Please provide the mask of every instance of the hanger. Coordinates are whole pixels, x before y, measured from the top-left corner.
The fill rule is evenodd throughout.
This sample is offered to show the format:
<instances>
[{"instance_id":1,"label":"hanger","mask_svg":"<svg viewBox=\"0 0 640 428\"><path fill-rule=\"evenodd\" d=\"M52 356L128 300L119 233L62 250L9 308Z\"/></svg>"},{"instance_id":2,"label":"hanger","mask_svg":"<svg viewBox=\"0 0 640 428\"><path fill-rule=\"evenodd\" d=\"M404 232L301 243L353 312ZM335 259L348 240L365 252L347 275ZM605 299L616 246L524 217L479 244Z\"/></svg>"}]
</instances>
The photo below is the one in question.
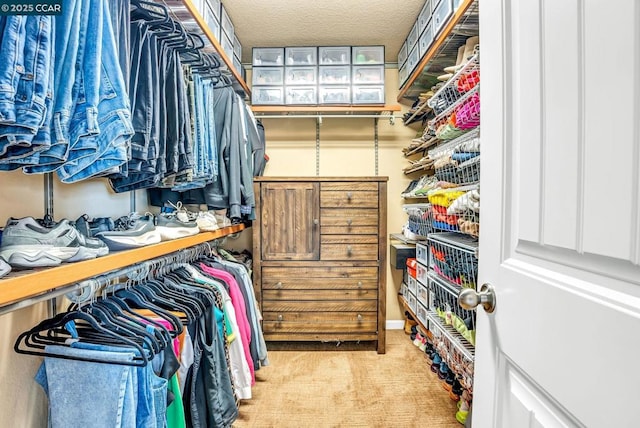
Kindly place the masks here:
<instances>
[{"instance_id":1,"label":"hanger","mask_svg":"<svg viewBox=\"0 0 640 428\"><path fill-rule=\"evenodd\" d=\"M135 291L132 290L138 287L133 287L130 289L125 289L119 290L114 293L115 296L120 298L126 302L131 303L136 307L149 310L157 314L162 318L166 319L171 325L173 329L170 332L171 336L174 338L181 334L184 328L180 318L168 311L147 300Z\"/></svg>"},{"instance_id":2,"label":"hanger","mask_svg":"<svg viewBox=\"0 0 640 428\"><path fill-rule=\"evenodd\" d=\"M149 361L148 352L144 350L142 346L127 337L122 336L102 326L91 314L75 310L59 314L52 318L43 321L31 329L19 335L14 345L14 352L21 354L44 356L73 360L134 366L145 366ZM61 355L45 351L47 345L64 345L67 339L79 339L69 332L70 327L78 325L86 326L110 339L109 345L131 349L134 354L132 361L121 361L77 356ZM54 340L41 334L55 328L57 334ZM37 341L32 340L35 336L39 337Z\"/></svg>"}]
</instances>

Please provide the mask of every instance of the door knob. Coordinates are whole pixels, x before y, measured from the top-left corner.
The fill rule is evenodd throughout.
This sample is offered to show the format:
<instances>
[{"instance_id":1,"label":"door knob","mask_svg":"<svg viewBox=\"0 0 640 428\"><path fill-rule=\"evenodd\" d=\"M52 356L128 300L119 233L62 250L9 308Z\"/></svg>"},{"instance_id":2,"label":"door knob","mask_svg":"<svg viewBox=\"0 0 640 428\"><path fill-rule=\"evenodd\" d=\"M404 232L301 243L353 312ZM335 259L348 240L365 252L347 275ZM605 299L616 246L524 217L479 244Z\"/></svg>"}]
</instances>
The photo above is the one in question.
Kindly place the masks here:
<instances>
[{"instance_id":1,"label":"door knob","mask_svg":"<svg viewBox=\"0 0 640 428\"><path fill-rule=\"evenodd\" d=\"M276 283L275 286L276 289L282 289L283 286L282 281L281 283L280 281Z\"/></svg>"},{"instance_id":2,"label":"door knob","mask_svg":"<svg viewBox=\"0 0 640 428\"><path fill-rule=\"evenodd\" d=\"M347 246L347 256L350 257L352 256L352 248L351 246Z\"/></svg>"},{"instance_id":3,"label":"door knob","mask_svg":"<svg viewBox=\"0 0 640 428\"><path fill-rule=\"evenodd\" d=\"M361 288L363 287L363 283L362 281L358 281L357 286L359 287L357 288Z\"/></svg>"},{"instance_id":4,"label":"door knob","mask_svg":"<svg viewBox=\"0 0 640 428\"><path fill-rule=\"evenodd\" d=\"M352 225L353 220L351 219L347 219L347 225L350 226Z\"/></svg>"},{"instance_id":5,"label":"door knob","mask_svg":"<svg viewBox=\"0 0 640 428\"><path fill-rule=\"evenodd\" d=\"M491 313L495 310L496 302L495 290L491 284L486 283L481 286L480 292L476 292L474 289L468 288L461 290L458 296L458 303L460 307L469 310L475 309L479 305L481 305L487 313Z\"/></svg>"},{"instance_id":6,"label":"door knob","mask_svg":"<svg viewBox=\"0 0 640 428\"><path fill-rule=\"evenodd\" d=\"M346 196L349 201L351 200L353 196L352 192L347 192Z\"/></svg>"},{"instance_id":7,"label":"door knob","mask_svg":"<svg viewBox=\"0 0 640 428\"><path fill-rule=\"evenodd\" d=\"M363 318L361 314L357 314L357 321L360 322L361 322Z\"/></svg>"},{"instance_id":8,"label":"door knob","mask_svg":"<svg viewBox=\"0 0 640 428\"><path fill-rule=\"evenodd\" d=\"M319 223L319 219L314 219L313 222L314 225L318 225Z\"/></svg>"},{"instance_id":9,"label":"door knob","mask_svg":"<svg viewBox=\"0 0 640 428\"><path fill-rule=\"evenodd\" d=\"M279 322L283 321L283 317L281 314L277 316L277 321Z\"/></svg>"}]
</instances>

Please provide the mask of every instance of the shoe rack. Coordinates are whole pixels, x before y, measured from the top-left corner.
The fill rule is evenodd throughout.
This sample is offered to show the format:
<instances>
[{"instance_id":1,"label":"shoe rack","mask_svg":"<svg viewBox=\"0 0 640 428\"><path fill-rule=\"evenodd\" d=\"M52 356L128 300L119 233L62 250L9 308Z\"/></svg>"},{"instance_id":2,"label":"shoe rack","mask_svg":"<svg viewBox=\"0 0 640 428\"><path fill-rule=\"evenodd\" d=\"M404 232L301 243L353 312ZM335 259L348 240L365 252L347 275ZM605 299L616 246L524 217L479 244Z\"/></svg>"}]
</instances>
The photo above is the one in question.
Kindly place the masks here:
<instances>
[{"instance_id":1,"label":"shoe rack","mask_svg":"<svg viewBox=\"0 0 640 428\"><path fill-rule=\"evenodd\" d=\"M461 2L440 34L435 37L433 42L400 90L397 100L413 102L412 110L405 118L405 125L409 126L417 115L426 116L427 120L421 136L413 140L402 152L409 163L402 173L412 178L412 185L402 194L405 201L403 208L408 215L407 232L400 234L392 234L390 238L416 245L416 258L405 271L399 294L400 304L417 324L417 330L427 341L420 347L433 362L431 369L442 376L438 364L446 364L445 371L453 372L457 387L462 387L463 393L450 393L451 398L460 397L460 408L455 419L464 424L473 398L473 371L475 355L475 310L465 310L458 305L458 295L465 288L477 288L479 220L480 116L479 95L480 55L479 48L469 51L466 57L461 55L469 37L478 35L478 0ZM442 182L450 183L447 187L437 186Z\"/></svg>"}]
</instances>

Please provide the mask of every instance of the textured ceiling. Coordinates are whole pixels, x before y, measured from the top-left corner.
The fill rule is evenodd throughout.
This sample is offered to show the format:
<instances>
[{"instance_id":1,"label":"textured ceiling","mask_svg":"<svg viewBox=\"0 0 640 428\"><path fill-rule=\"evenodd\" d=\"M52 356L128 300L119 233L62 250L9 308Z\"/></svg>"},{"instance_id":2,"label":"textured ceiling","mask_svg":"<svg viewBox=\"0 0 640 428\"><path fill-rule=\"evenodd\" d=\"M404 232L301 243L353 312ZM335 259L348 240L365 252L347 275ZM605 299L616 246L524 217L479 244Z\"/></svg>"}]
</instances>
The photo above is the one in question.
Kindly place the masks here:
<instances>
[{"instance_id":1,"label":"textured ceiling","mask_svg":"<svg viewBox=\"0 0 640 428\"><path fill-rule=\"evenodd\" d=\"M235 32L243 47L242 63L250 63L252 47L314 46L332 46L385 45L385 62L397 62L397 53L421 10L424 0L229 0L222 2L234 25Z\"/></svg>"}]
</instances>

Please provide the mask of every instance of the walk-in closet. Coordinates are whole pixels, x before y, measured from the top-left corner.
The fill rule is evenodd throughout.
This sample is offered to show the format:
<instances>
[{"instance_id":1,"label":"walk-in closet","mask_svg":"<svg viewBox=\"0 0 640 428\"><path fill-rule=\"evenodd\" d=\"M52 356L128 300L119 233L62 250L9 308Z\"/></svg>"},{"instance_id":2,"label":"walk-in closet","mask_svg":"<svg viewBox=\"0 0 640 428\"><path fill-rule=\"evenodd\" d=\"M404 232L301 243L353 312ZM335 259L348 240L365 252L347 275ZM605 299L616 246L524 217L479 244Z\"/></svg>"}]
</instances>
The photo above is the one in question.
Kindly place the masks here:
<instances>
[{"instance_id":1,"label":"walk-in closet","mask_svg":"<svg viewBox=\"0 0 640 428\"><path fill-rule=\"evenodd\" d=\"M640 136L640 4L633 0L355 0L351 1L149 0L0 1L0 355L2 426L26 428L434 427L637 427L634 358L640 348Z\"/></svg>"}]
</instances>

